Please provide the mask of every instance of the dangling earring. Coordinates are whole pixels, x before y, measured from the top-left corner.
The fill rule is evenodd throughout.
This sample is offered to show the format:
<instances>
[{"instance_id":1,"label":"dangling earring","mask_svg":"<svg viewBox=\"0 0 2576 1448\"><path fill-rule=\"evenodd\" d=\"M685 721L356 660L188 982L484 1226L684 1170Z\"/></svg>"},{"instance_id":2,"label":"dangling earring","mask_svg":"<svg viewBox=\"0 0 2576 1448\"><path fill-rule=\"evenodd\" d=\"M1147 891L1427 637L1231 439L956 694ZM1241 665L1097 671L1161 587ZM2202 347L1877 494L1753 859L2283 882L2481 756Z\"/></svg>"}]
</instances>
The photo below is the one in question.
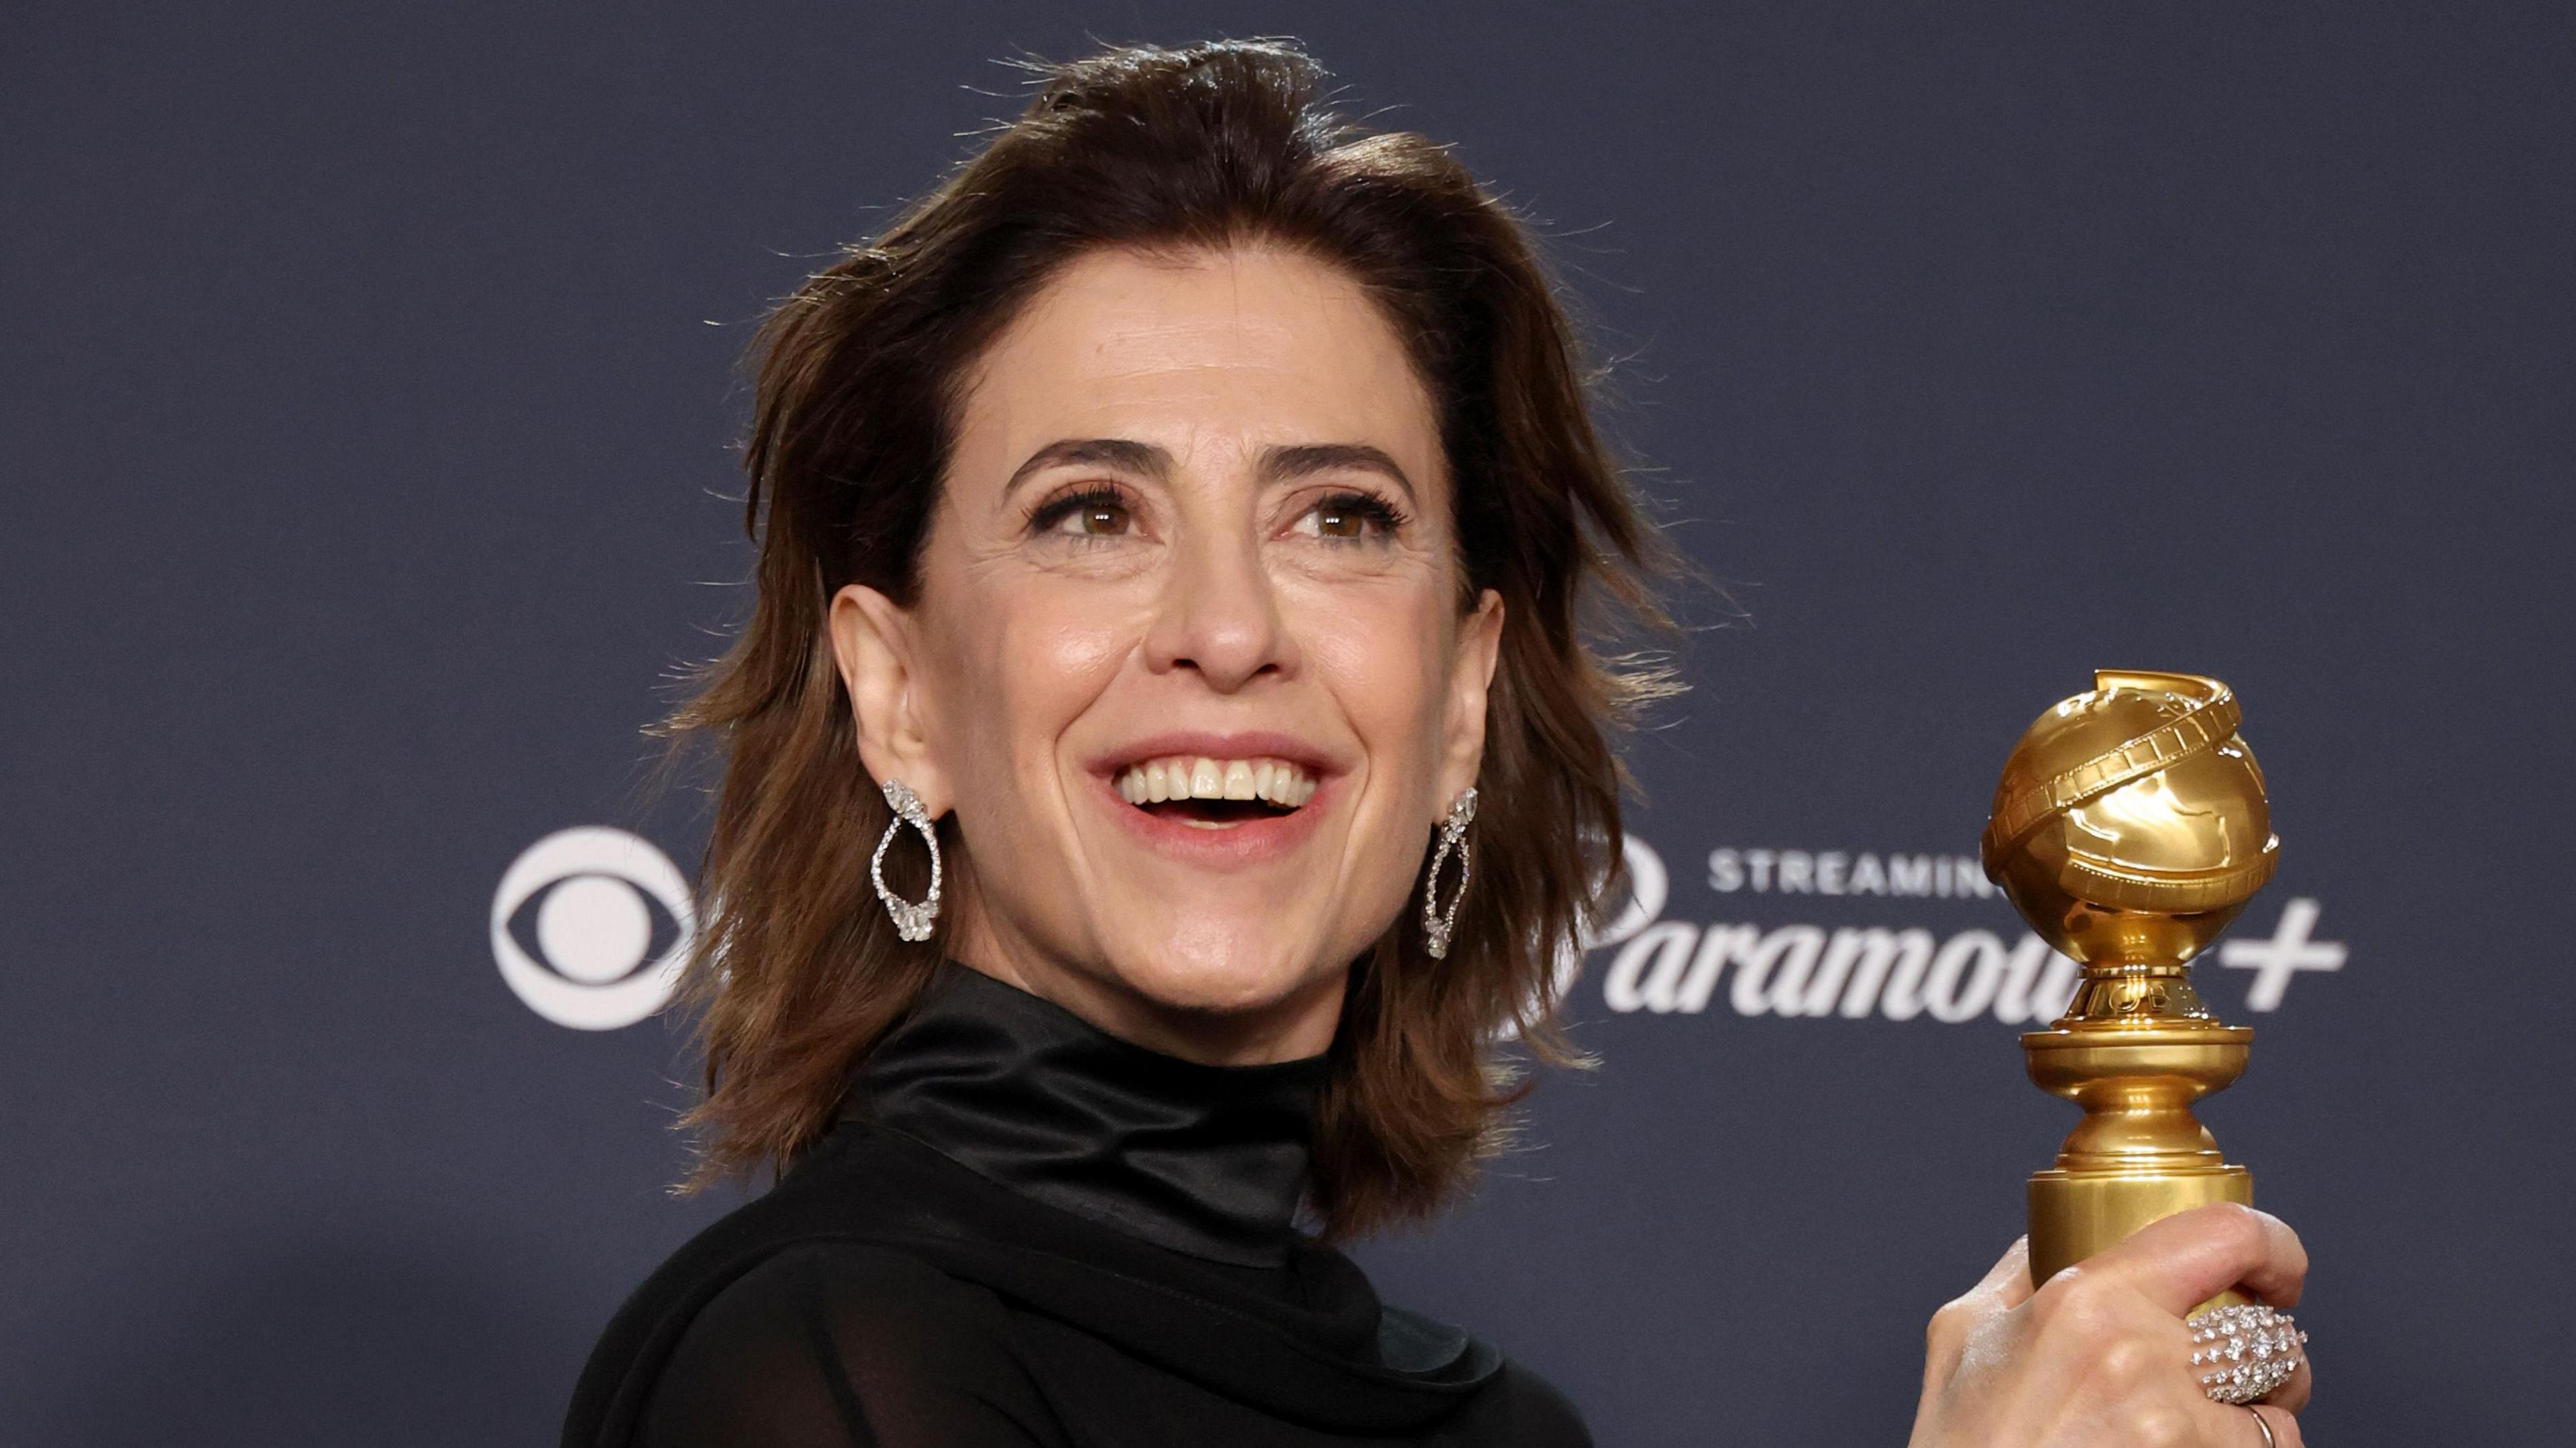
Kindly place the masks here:
<instances>
[{"instance_id":1,"label":"dangling earring","mask_svg":"<svg viewBox=\"0 0 2576 1448\"><path fill-rule=\"evenodd\" d=\"M1440 837L1426 875L1423 903L1423 923L1429 955L1435 960L1446 959L1454 933L1457 913L1471 877L1471 849L1464 836L1475 815L1477 792L1472 786L1456 799L1440 827ZM1459 886L1445 913L1437 909L1437 884L1443 863L1454 848L1460 861Z\"/></svg>"},{"instance_id":2,"label":"dangling earring","mask_svg":"<svg viewBox=\"0 0 2576 1448\"><path fill-rule=\"evenodd\" d=\"M919 798L900 780L888 779L881 786L886 802L895 813L872 856L870 874L875 889L902 940L915 943L929 939L941 904L942 864L934 827ZM886 853L905 824L918 831L929 849L931 873L927 898L917 903L905 901L888 889L882 868Z\"/></svg>"}]
</instances>

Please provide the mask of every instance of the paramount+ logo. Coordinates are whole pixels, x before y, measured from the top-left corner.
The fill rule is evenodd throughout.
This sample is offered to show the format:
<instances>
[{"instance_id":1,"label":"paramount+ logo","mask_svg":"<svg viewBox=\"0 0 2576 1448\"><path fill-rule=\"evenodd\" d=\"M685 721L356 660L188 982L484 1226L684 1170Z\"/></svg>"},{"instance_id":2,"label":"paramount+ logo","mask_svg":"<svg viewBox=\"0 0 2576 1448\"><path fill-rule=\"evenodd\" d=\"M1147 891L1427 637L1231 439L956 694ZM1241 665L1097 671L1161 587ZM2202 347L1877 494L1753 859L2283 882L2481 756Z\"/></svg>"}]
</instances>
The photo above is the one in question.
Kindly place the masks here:
<instances>
[{"instance_id":1,"label":"paramount+ logo","mask_svg":"<svg viewBox=\"0 0 2576 1448\"><path fill-rule=\"evenodd\" d=\"M1719 847L1705 857L1705 885L1727 908L1727 920L1664 919L1672 895L1670 871L1650 844L1632 835L1624 843L1632 893L1624 910L1593 943L1604 1005L1616 1012L1819 1019L1966 1022L1987 1017L2014 1026L2046 1024L2061 1015L2073 997L2080 968L2025 928L2004 933L1940 915L2002 898L1973 857L1897 852ZM2251 972L2245 1004L2254 1013L2278 1009L2299 974L2342 970L2349 954L2342 943L2315 938L2321 909L2314 898L2293 897L2283 904L2268 938L2254 935L2243 918L2213 953L2219 967ZM1835 924L1832 915L1895 917ZM1991 905L1975 914L1990 921L1997 913Z\"/></svg>"}]
</instances>

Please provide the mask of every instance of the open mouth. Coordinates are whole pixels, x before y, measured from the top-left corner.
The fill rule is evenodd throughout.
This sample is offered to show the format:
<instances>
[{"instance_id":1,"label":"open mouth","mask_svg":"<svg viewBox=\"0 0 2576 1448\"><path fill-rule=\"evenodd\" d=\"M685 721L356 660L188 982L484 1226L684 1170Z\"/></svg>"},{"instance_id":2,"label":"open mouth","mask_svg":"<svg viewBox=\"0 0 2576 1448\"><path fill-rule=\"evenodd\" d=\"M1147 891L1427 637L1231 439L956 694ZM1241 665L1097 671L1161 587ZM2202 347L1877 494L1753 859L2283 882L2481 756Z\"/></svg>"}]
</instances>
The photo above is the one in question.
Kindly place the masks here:
<instances>
[{"instance_id":1,"label":"open mouth","mask_svg":"<svg viewBox=\"0 0 2576 1448\"><path fill-rule=\"evenodd\" d=\"M1203 828L1220 829L1291 814L1306 804L1316 789L1315 779L1299 766L1283 760L1264 758L1223 760L1202 756L1175 756L1134 764L1116 774L1113 785L1129 804L1160 817Z\"/></svg>"}]
</instances>

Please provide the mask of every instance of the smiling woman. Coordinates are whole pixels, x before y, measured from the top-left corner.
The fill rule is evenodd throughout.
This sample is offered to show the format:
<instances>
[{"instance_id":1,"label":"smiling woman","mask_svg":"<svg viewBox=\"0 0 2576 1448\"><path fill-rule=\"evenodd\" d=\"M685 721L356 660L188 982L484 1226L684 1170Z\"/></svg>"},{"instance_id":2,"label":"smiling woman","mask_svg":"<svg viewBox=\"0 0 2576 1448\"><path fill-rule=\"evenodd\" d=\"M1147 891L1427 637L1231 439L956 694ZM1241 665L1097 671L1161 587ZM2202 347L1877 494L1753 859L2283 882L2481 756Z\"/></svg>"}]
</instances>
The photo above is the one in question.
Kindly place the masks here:
<instances>
[{"instance_id":1,"label":"smiling woman","mask_svg":"<svg viewBox=\"0 0 2576 1448\"><path fill-rule=\"evenodd\" d=\"M962 885L953 954L1139 1044L1199 1060L1243 1065L1326 1054L1336 1037L1352 963L1390 930L1443 811L1477 779L1505 603L1460 554L1434 406L1378 304L1339 268L1255 233L1219 246L1097 250L1066 262L966 371L941 508L922 542L910 600L855 581L835 595L831 630L869 774L906 780L936 811L953 807L973 883Z\"/></svg>"},{"instance_id":2,"label":"smiling woman","mask_svg":"<svg viewBox=\"0 0 2576 1448\"><path fill-rule=\"evenodd\" d=\"M674 725L726 751L692 972L707 1045L706 1178L775 1167L780 1184L682 1249L619 1312L585 1372L564 1433L567 1445L1289 1443L1580 1444L1589 1438L1562 1396L1467 1333L1382 1304L1332 1240L1438 1209L1495 1143L1516 1093L1509 1057L1564 1058L1552 1021L1561 972L1618 869L1621 773L1610 736L1669 676L1614 643L1662 624L1646 585L1663 555L1587 416L1575 343L1519 225L1450 155L1417 135L1358 133L1322 108L1323 74L1282 44L1114 51L1048 72L1027 113L884 235L809 281L764 330L748 462L758 595L748 627ZM2013 1441L2030 1403L2099 1407L2150 1388L2065 1392L2066 1367L2102 1343L2084 1327L1951 1357L1927 1382L1926 1442ZM1951 1323L2018 1331L2004 1270Z\"/></svg>"},{"instance_id":3,"label":"smiling woman","mask_svg":"<svg viewBox=\"0 0 2576 1448\"><path fill-rule=\"evenodd\" d=\"M1605 731L1666 676L1605 661L1584 643L1653 613L1639 573L1660 555L1586 414L1575 346L1517 223L1447 154L1421 137L1355 133L1320 108L1325 76L1290 48L1253 44L1115 52L1049 73L1027 115L881 237L807 283L765 330L747 463L760 555L756 614L677 727L718 736L729 759L706 870L700 969L712 1091L700 1113L713 1172L794 1161L828 1130L848 1098L847 1068L908 1010L944 956L1032 992L1127 1040L1209 1064L1331 1057L1316 1133L1312 1210L1336 1234L1434 1210L1489 1141L1503 1101L1488 1043L1511 1031L1547 1055L1554 964L1617 858L1619 770ZM889 818L878 787L905 783L937 822L951 900L932 951L906 948L875 903L866 862ZM1483 818L1453 961L1432 973L1403 902L1453 801L1480 783ZM1196 801L1267 760L1301 797L1283 817L1229 820ZM1164 807L1125 801L1118 777L1162 762Z\"/></svg>"}]
</instances>

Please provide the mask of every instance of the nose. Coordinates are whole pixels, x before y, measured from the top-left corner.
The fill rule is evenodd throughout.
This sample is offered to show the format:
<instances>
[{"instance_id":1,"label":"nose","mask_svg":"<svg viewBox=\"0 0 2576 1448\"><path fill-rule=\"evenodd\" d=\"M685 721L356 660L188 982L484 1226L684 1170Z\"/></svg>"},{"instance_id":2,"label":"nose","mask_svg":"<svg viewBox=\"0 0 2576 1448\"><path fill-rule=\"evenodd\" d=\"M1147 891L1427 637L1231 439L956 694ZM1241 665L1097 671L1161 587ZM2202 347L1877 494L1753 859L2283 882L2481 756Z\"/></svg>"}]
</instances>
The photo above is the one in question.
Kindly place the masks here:
<instances>
[{"instance_id":1,"label":"nose","mask_svg":"<svg viewBox=\"0 0 2576 1448\"><path fill-rule=\"evenodd\" d=\"M1200 533L1178 547L1157 605L1157 613L1145 641L1146 664L1156 673L1194 669L1215 692L1231 694L1262 677L1293 672L1297 653L1255 538Z\"/></svg>"}]
</instances>

